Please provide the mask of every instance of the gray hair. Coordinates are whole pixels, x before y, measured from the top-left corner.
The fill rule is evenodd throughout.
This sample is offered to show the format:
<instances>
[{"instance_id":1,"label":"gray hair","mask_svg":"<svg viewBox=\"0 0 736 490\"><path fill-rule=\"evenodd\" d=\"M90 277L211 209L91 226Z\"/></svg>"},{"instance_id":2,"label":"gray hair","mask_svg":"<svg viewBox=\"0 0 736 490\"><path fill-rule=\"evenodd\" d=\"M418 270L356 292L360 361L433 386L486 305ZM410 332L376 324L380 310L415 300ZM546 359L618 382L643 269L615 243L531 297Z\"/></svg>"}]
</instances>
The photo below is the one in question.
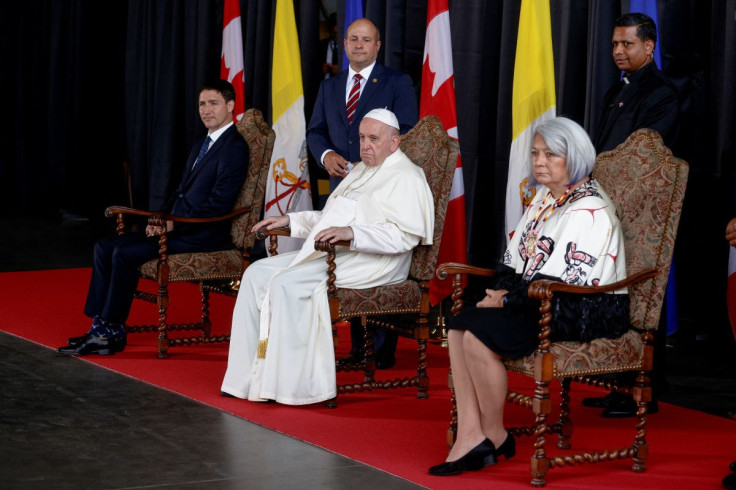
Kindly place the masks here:
<instances>
[{"instance_id":1,"label":"gray hair","mask_svg":"<svg viewBox=\"0 0 736 490\"><path fill-rule=\"evenodd\" d=\"M586 131L578 124L570 119L563 117L557 117L543 123L534 129L534 134L539 134L544 140L549 149L556 154L562 156L566 159L566 169L570 177L570 184L577 183L592 172L596 157L596 151ZM530 180L532 185L538 185L530 171Z\"/></svg>"}]
</instances>

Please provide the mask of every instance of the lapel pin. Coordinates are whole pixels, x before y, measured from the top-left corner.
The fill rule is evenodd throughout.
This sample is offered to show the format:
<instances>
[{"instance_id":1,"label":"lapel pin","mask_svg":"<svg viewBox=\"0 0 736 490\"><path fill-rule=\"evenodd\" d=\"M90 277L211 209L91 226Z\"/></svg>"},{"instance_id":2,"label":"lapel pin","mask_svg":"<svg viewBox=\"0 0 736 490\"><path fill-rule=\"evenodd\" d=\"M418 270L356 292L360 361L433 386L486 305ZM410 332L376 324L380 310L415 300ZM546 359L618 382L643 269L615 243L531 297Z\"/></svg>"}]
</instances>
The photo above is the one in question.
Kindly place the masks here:
<instances>
[{"instance_id":1,"label":"lapel pin","mask_svg":"<svg viewBox=\"0 0 736 490\"><path fill-rule=\"evenodd\" d=\"M372 81L373 83L377 83L378 81L378 79L377 78L373 78Z\"/></svg>"},{"instance_id":2,"label":"lapel pin","mask_svg":"<svg viewBox=\"0 0 736 490\"><path fill-rule=\"evenodd\" d=\"M623 107L624 103L623 105L623 101L620 101L618 104L619 109L620 108Z\"/></svg>"}]
</instances>

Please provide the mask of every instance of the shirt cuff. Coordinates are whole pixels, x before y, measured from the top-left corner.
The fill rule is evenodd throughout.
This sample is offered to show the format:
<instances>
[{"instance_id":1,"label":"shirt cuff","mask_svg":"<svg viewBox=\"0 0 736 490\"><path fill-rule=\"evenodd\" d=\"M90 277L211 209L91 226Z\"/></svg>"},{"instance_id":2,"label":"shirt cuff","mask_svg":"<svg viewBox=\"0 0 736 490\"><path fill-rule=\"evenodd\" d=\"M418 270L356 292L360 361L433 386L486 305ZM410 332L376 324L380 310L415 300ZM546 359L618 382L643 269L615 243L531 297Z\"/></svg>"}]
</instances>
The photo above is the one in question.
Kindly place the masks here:
<instances>
[{"instance_id":1,"label":"shirt cuff","mask_svg":"<svg viewBox=\"0 0 736 490\"><path fill-rule=\"evenodd\" d=\"M320 158L320 165L324 168L326 169L325 162L324 164L324 159L327 153L335 151L331 149L328 149L324 151Z\"/></svg>"}]
</instances>

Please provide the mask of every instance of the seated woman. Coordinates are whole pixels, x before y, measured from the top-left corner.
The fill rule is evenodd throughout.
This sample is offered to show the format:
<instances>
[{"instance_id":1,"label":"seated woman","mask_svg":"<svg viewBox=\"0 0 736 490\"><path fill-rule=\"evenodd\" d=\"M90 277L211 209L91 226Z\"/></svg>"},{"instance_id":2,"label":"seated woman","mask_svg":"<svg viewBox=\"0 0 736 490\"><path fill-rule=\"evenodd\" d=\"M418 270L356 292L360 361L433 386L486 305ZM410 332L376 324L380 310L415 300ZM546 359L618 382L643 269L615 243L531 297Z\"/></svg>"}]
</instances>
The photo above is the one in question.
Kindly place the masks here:
<instances>
[{"instance_id":1,"label":"seated woman","mask_svg":"<svg viewBox=\"0 0 736 490\"><path fill-rule=\"evenodd\" d=\"M584 129L569 119L559 117L538 126L531 148L531 182L538 186L536 195L521 219L497 270L494 285L476 307L465 309L449 323L449 350L458 415L457 439L445 462L429 468L430 475L448 476L481 469L495 463L500 454L510 459L515 453L515 439L504 428L503 413L507 390L507 374L502 358L516 359L533 353L538 345L539 302L527 298L529 282L539 279L550 279L576 285L605 285L626 278L623 238L613 203L596 181L589 178L596 158L594 147ZM576 340L585 342L602 337L615 338L628 331L629 303L628 292L624 289L611 294L577 295L561 295L553 300L552 340Z\"/></svg>"}]
</instances>

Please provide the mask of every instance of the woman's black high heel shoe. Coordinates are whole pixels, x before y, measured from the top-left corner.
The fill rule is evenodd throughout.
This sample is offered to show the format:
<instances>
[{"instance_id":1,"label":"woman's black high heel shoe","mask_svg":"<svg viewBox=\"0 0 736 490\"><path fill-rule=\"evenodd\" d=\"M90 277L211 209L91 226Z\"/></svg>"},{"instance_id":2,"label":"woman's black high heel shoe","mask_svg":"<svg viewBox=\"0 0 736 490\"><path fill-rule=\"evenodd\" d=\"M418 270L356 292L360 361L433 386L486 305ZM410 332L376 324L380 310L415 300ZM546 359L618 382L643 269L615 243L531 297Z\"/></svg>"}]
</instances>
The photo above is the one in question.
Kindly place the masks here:
<instances>
[{"instance_id":1,"label":"woman's black high heel shoe","mask_svg":"<svg viewBox=\"0 0 736 490\"><path fill-rule=\"evenodd\" d=\"M436 476L450 476L457 475L465 471L476 471L481 469L486 466L495 464L496 460L495 454L496 450L493 444L490 440L486 439L472 449L462 457L454 461L448 462L433 466L429 470L430 474Z\"/></svg>"},{"instance_id":2,"label":"woman's black high heel shoe","mask_svg":"<svg viewBox=\"0 0 736 490\"><path fill-rule=\"evenodd\" d=\"M498 459L502 454L508 460L516 454L515 442L515 438L511 433L507 433L507 437L504 441L499 447L494 450L494 456Z\"/></svg>"}]
</instances>

